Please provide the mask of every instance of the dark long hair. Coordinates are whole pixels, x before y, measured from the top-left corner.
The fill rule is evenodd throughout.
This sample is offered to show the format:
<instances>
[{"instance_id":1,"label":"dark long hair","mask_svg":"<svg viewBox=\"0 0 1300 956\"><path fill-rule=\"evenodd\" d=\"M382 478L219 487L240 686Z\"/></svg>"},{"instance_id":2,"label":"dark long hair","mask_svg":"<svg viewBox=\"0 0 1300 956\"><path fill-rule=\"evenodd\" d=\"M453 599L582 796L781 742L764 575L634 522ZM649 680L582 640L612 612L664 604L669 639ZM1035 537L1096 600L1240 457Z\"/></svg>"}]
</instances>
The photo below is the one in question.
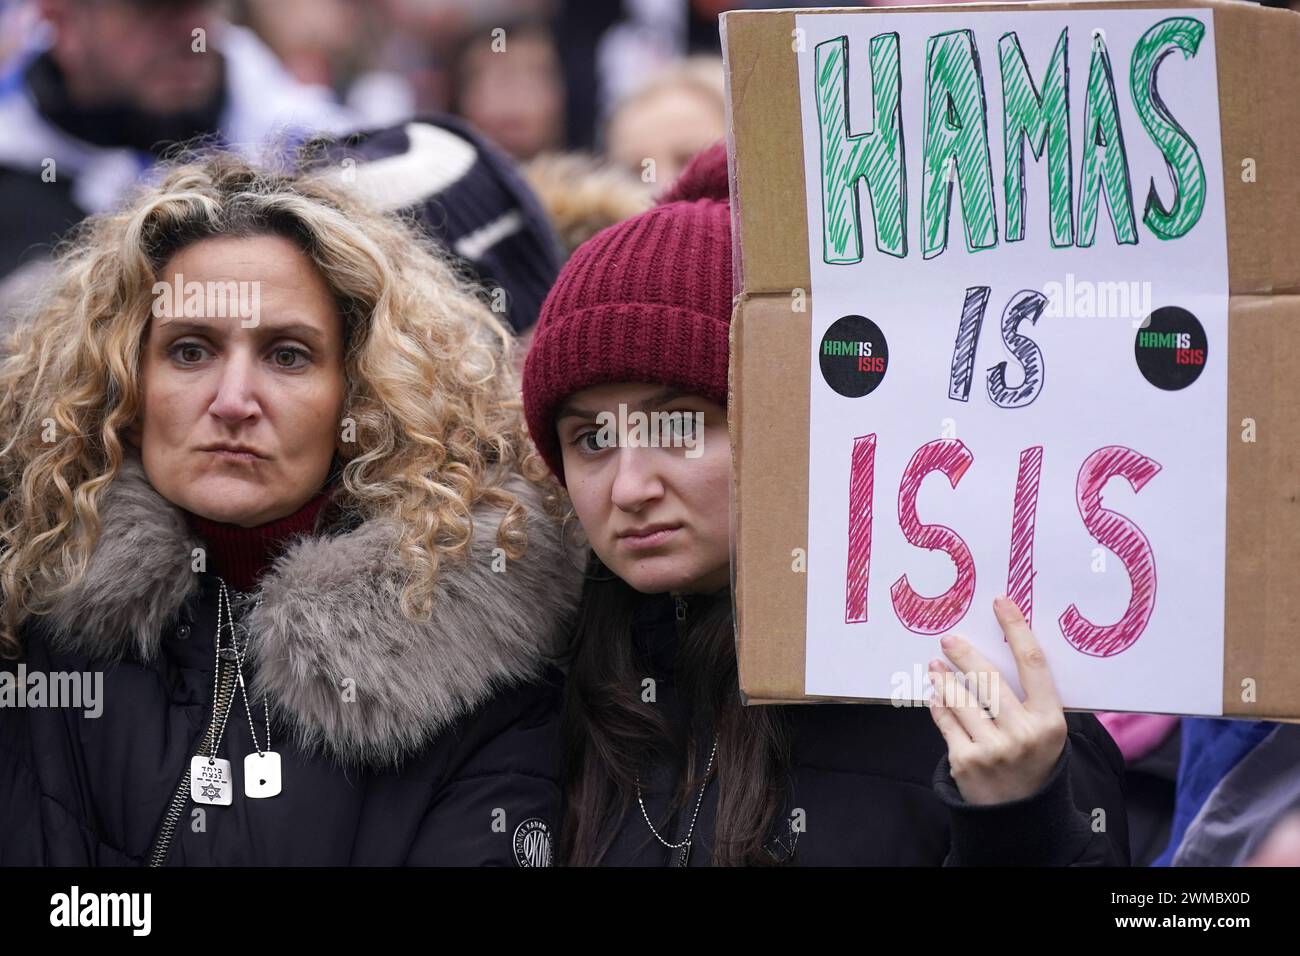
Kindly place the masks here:
<instances>
[{"instance_id":1,"label":"dark long hair","mask_svg":"<svg viewBox=\"0 0 1300 956\"><path fill-rule=\"evenodd\" d=\"M693 801L703 780L702 742L706 753L715 731L719 737L715 763L719 794L711 861L716 865L766 865L776 861L763 847L783 806L789 761L789 731L783 707L746 707L740 702L730 592L691 596L689 621L677 658L676 686L691 719L675 729L655 705L643 702L641 694L645 667L634 652L631 623L639 594L602 566L592 555L571 647L563 724L566 759L566 808L558 855L566 865L599 865L630 814L635 814L635 779L650 761L667 761L677 769L679 782L668 813L677 812Z\"/></svg>"}]
</instances>

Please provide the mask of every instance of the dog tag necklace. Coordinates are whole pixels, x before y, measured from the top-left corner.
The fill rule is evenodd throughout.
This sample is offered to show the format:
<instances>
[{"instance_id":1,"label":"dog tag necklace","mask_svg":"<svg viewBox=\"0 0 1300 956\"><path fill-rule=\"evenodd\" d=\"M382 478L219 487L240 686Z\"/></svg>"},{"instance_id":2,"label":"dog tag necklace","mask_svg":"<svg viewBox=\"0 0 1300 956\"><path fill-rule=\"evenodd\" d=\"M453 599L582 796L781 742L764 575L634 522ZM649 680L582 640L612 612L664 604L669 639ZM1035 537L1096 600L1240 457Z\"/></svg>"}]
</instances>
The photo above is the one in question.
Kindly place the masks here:
<instances>
[{"instance_id":1,"label":"dog tag necklace","mask_svg":"<svg viewBox=\"0 0 1300 956\"><path fill-rule=\"evenodd\" d=\"M709 776L716 754L718 743L718 737L716 733L713 745L693 814L685 839L677 843L670 843L663 838L650 820L643 801L638 778L636 782L636 795L644 819L651 832L660 843L667 848L680 851L673 865L677 867L688 867L693 835L695 829L698 815L709 780Z\"/></svg>"},{"instance_id":2,"label":"dog tag necklace","mask_svg":"<svg viewBox=\"0 0 1300 956\"><path fill-rule=\"evenodd\" d=\"M282 788L281 760L279 754L271 750L271 732L267 696L263 695L262 702L266 724L266 749L262 748L258 740L243 674L243 651L247 646L247 641L242 647L236 640L237 669L238 681L245 706L250 732L256 753L248 754L244 760L244 788L246 797L258 799L277 796ZM253 610L261 606L262 599L259 595Z\"/></svg>"},{"instance_id":3,"label":"dog tag necklace","mask_svg":"<svg viewBox=\"0 0 1300 956\"><path fill-rule=\"evenodd\" d=\"M282 784L279 755L271 750L269 710L265 694L263 700L267 732L265 751L260 745L251 713L243 674L244 652L248 642L241 644L236 633L236 627L246 632L244 627L234 623L225 581L219 578L220 585L216 647L217 660L214 676L214 718L218 694L217 678L221 659L234 662L237 679L243 698L256 753L245 757L245 795L252 798L274 797L281 792ZM231 805L233 790L230 762L217 756L234 698L233 690L221 719L220 728L210 757L196 756L191 760L191 796L196 802L219 805ZM221 647L222 630L230 630L231 647ZM226 621L222 624L223 609ZM255 608L261 604L260 596Z\"/></svg>"},{"instance_id":4,"label":"dog tag necklace","mask_svg":"<svg viewBox=\"0 0 1300 956\"><path fill-rule=\"evenodd\" d=\"M262 748L257 736L256 728L252 715L243 672L244 652L248 645L248 640L242 644L234 639L238 682L244 703L250 731L256 753L248 754L244 760L244 786L245 796L256 799L275 797L282 791L281 763L279 754L271 750L271 732L267 696L263 695L262 703L266 722L266 749ZM230 601L226 596L227 619L232 622L232 634L235 626L248 633L242 624L234 626L230 611ZM253 610L261 606L262 599L259 595ZM222 593L225 594L225 584L222 580Z\"/></svg>"},{"instance_id":5,"label":"dog tag necklace","mask_svg":"<svg viewBox=\"0 0 1300 956\"><path fill-rule=\"evenodd\" d=\"M233 687L221 715L218 732L213 740L209 755L197 754L191 758L190 783L191 798L198 804L230 806L233 798L233 784L230 761L218 756L226 723L234 700ZM228 601L224 581L221 581L221 589L218 596L217 627L214 642L213 721L215 725L220 701L221 659L238 661L238 652L221 646L222 630L222 611ZM231 631L231 644L238 645L232 626Z\"/></svg>"}]
</instances>

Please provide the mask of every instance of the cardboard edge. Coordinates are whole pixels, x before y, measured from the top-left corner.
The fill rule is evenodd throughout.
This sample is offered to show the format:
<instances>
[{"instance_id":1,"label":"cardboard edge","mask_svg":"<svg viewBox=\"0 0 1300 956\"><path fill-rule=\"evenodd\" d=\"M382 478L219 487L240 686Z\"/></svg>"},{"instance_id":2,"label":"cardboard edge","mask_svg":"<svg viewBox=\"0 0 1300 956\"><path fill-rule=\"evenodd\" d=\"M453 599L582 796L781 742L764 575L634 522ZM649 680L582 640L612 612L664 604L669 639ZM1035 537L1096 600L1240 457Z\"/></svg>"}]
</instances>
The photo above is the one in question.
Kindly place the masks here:
<instances>
[{"instance_id":1,"label":"cardboard edge","mask_svg":"<svg viewBox=\"0 0 1300 956\"><path fill-rule=\"evenodd\" d=\"M733 217L733 241L738 254L733 257L740 290L753 292L752 276L765 276L764 291L808 289L810 283L806 212L803 207L804 183L801 106L796 55L790 40L798 10L733 11L720 15L724 62L727 78L728 145L733 207L752 210L746 217ZM791 189L770 190L768 183L791 183ZM781 222L781 229L772 229L772 222Z\"/></svg>"},{"instance_id":2,"label":"cardboard edge","mask_svg":"<svg viewBox=\"0 0 1300 956\"><path fill-rule=\"evenodd\" d=\"M1277 720L1300 713L1300 653L1296 653L1300 624L1300 590L1296 583L1296 570L1300 568L1300 396L1295 387L1295 369L1300 360L1300 296L1248 296L1229 297L1229 388L1225 439L1228 493L1225 511L1225 553L1232 556L1231 568L1225 568L1224 643L1222 706L1224 717ZM1253 680L1254 700L1243 700L1247 679ZM1247 419L1252 424L1254 441L1244 441Z\"/></svg>"},{"instance_id":3,"label":"cardboard edge","mask_svg":"<svg viewBox=\"0 0 1300 956\"><path fill-rule=\"evenodd\" d=\"M807 508L791 508L791 501L806 501L811 312L793 312L789 296L750 296L742 293L735 302L731 331L732 346L729 369L729 421L733 462L734 546L744 559L733 562L733 599L736 611L737 659L742 700L750 703L803 698L804 636L806 617L806 575L793 570L792 549L807 548ZM787 383L789 390L770 387L776 379ZM764 342L761 351L752 347L756 337ZM745 407L743 421L734 411ZM792 402L786 394L804 396ZM746 479L757 472L763 480Z\"/></svg>"}]
</instances>

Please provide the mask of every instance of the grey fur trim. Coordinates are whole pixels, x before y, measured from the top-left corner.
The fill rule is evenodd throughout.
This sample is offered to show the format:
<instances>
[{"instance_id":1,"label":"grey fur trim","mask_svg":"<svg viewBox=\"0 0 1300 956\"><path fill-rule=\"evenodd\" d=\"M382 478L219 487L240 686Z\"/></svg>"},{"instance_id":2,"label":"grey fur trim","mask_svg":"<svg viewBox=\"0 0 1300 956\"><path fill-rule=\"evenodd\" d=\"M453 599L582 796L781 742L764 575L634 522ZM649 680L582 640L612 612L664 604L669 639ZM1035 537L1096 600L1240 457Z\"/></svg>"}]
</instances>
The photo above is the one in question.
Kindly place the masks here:
<instances>
[{"instance_id":1,"label":"grey fur trim","mask_svg":"<svg viewBox=\"0 0 1300 956\"><path fill-rule=\"evenodd\" d=\"M83 577L52 595L48 622L55 646L110 659L119 658L130 649L146 663L156 657L164 631L176 621L182 605L200 592L200 579L191 570L192 550L203 545L189 529L181 511L163 499L149 483L137 457L128 456L102 497L100 507L101 532Z\"/></svg>"},{"instance_id":2,"label":"grey fur trim","mask_svg":"<svg viewBox=\"0 0 1300 956\"><path fill-rule=\"evenodd\" d=\"M535 487L520 478L508 488L527 503L531 497L527 553L516 562L500 557L500 572L492 569L500 512L482 513L475 522L468 560L441 564L430 621L410 621L398 608L405 573L393 549L397 526L375 519L339 537L301 540L280 557L263 584L264 604L248 616L257 671L253 692L266 692L296 719L297 741L307 748L322 742L348 762L388 764L421 747L436 732L507 685L538 675L558 633L557 626L576 606L582 575L561 550L558 526L542 514Z\"/></svg>"},{"instance_id":3,"label":"grey fur trim","mask_svg":"<svg viewBox=\"0 0 1300 956\"><path fill-rule=\"evenodd\" d=\"M528 508L527 551L519 560L493 559L501 510L482 504L476 509L469 559L440 564L430 620L411 621L400 612L399 599L407 571L397 552L398 525L374 518L343 534L299 537L261 579L262 605L247 615L255 677L249 693L266 694L301 746L324 749L346 764L393 765L418 750L454 720L490 698L495 691L540 674L578 600L582 579L577 556L565 552L558 523L544 513L537 487L517 476L506 487ZM153 659L165 630L200 588L198 576L190 572L190 550L201 545L178 510L153 489L134 455L127 459L101 503L104 530L83 580L56 598L50 620L57 644L102 657L118 657L131 646L142 659Z\"/></svg>"}]
</instances>

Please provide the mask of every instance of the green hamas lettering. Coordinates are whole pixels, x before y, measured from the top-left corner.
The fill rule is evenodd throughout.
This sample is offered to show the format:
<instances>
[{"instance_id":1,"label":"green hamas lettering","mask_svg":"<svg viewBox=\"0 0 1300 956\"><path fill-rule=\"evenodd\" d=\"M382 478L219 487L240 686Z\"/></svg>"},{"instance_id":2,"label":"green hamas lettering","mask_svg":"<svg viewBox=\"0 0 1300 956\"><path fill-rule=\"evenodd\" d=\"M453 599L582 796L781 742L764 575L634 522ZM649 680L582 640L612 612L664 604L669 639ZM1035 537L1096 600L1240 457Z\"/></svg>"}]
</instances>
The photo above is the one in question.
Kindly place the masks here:
<instances>
[{"instance_id":1,"label":"green hamas lettering","mask_svg":"<svg viewBox=\"0 0 1300 956\"><path fill-rule=\"evenodd\" d=\"M1185 333L1140 331L1138 337L1138 345L1145 348L1188 348L1191 344L1189 335Z\"/></svg>"},{"instance_id":2,"label":"green hamas lettering","mask_svg":"<svg viewBox=\"0 0 1300 956\"><path fill-rule=\"evenodd\" d=\"M1195 56L1205 32L1204 24L1194 18L1178 17L1163 20L1147 31L1134 48L1130 81L1135 108L1145 129L1164 157L1175 186L1173 204L1166 208L1158 196L1154 179L1150 183L1142 220L1159 239L1174 239L1186 234L1200 218L1206 198L1206 179L1203 165L1195 144L1169 112L1158 92L1155 77L1160 61L1177 50L1186 60Z\"/></svg>"},{"instance_id":3,"label":"green hamas lettering","mask_svg":"<svg viewBox=\"0 0 1300 956\"><path fill-rule=\"evenodd\" d=\"M1063 29L1054 48L1041 89L1034 84L1019 39L1015 33L1004 34L998 41L1004 100L1004 117L1006 229L1007 242L1024 239L1025 171L1024 147L1028 144L1035 160L1042 160L1045 147L1047 152L1051 244L1057 248L1072 245L1074 226L1067 53L1068 31Z\"/></svg>"},{"instance_id":4,"label":"green hamas lettering","mask_svg":"<svg viewBox=\"0 0 1300 956\"><path fill-rule=\"evenodd\" d=\"M968 250L975 251L997 245L992 176L982 75L973 31L963 30L930 37L927 46L925 133L923 149L923 257L929 259L943 252L947 245L953 185L959 186Z\"/></svg>"},{"instance_id":5,"label":"green hamas lettering","mask_svg":"<svg viewBox=\"0 0 1300 956\"><path fill-rule=\"evenodd\" d=\"M1081 127L1078 187L1076 197L1069 81L1069 30L1061 29L1040 73L1034 71L1019 36L1012 30L998 38L998 63L1002 89L1003 183L1006 242L1024 241L1026 234L1026 154L1046 164L1049 218L1046 234L1053 248L1093 246L1103 199L1118 246L1139 243L1130 167L1110 54L1102 31L1092 31ZM898 33L881 33L868 40L871 102L870 127L854 132L850 119L849 37L841 36L815 45L814 84L819 129L823 259L829 264L853 264L863 260L862 191L871 207L875 247L880 253L901 258L908 254L905 146ZM926 43L922 153L921 244L925 260L947 250L953 206L959 207L968 252L997 247L998 227L983 72L974 31L963 29L928 36ZM1162 200L1154 178L1149 183L1141 222L1153 236L1165 241L1186 235L1202 217L1206 198L1206 174L1196 144L1160 97L1157 78L1161 62L1174 51L1193 61L1206 31L1202 21L1194 17L1168 17L1148 28L1131 51L1128 90L1143 129L1164 158L1173 192L1169 203Z\"/></svg>"},{"instance_id":6,"label":"green hamas lettering","mask_svg":"<svg viewBox=\"0 0 1300 956\"><path fill-rule=\"evenodd\" d=\"M861 215L857 189L859 179L866 182L874 214L876 244L879 251L898 257L906 256L906 199L903 132L901 120L898 34L882 34L869 41L873 95L873 129L851 135L848 130L849 82L847 63L848 37L842 36L815 46L815 86L820 129L824 239L824 258L829 263L852 263L862 260Z\"/></svg>"},{"instance_id":7,"label":"green hamas lettering","mask_svg":"<svg viewBox=\"0 0 1300 956\"><path fill-rule=\"evenodd\" d=\"M872 356L872 342L862 341L824 340L822 354L830 356Z\"/></svg>"}]
</instances>

